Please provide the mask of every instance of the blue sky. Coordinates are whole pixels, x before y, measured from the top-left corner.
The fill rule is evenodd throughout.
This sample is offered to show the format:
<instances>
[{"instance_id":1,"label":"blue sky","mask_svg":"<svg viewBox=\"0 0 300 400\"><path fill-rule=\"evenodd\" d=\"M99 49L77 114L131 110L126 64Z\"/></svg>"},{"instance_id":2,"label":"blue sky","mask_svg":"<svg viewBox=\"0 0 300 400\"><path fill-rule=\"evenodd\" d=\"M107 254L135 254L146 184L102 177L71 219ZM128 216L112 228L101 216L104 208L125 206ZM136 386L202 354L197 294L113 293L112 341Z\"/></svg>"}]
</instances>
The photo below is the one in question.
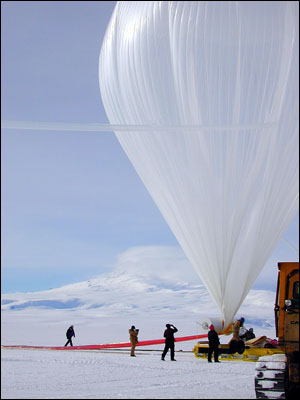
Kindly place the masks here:
<instances>
[{"instance_id":1,"label":"blue sky","mask_svg":"<svg viewBox=\"0 0 300 400\"><path fill-rule=\"evenodd\" d=\"M3 129L1 143L1 259L2 292L29 291L42 290L85 279L110 270L120 255L129 249L147 246L166 246L177 249L177 242L126 156L113 133L13 130ZM69 1L33 2L1 1L1 120L94 123L108 123L102 104L98 81L98 61L102 40L112 12L116 2L96 1ZM299 236L299 215L297 215L258 279L256 287L273 287L276 279L276 265L278 261L298 261L298 255L289 244L298 248Z\"/></svg>"}]
</instances>

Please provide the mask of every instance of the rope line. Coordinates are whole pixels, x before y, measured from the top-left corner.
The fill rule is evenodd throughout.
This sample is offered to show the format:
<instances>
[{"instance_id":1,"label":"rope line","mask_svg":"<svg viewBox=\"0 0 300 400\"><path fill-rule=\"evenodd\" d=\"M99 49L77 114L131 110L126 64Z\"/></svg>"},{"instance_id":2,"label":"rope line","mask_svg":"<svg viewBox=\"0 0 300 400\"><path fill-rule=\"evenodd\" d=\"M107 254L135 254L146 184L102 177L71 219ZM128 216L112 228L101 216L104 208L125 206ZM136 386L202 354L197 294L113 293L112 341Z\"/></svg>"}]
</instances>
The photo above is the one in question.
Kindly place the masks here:
<instances>
[{"instance_id":1,"label":"rope line","mask_svg":"<svg viewBox=\"0 0 300 400\"><path fill-rule=\"evenodd\" d=\"M194 125L176 125L154 124L143 124L139 125L131 124L120 124L98 123L81 123L59 122L49 122L27 121L21 121L1 120L1 129L22 130L36 130L59 131L83 131L106 132L115 132L143 131L147 132L156 131L175 131L185 129L190 131L209 130L216 130L220 131L233 130L255 130L265 128L274 128L277 124L276 122L256 125L231 125L225 126L203 125L198 124Z\"/></svg>"}]
</instances>

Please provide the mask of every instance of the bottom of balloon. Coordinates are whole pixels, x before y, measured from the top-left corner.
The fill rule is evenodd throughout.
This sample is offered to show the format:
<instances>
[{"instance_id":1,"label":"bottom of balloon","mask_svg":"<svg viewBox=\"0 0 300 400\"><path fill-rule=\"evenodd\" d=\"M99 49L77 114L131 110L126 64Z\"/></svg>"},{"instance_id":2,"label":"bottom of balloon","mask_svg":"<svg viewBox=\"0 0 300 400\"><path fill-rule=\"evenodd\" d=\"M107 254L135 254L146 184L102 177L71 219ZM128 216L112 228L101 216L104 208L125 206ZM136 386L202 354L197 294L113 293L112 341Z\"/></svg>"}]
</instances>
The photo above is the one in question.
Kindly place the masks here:
<instances>
[{"instance_id":1,"label":"bottom of balloon","mask_svg":"<svg viewBox=\"0 0 300 400\"><path fill-rule=\"evenodd\" d=\"M214 317L208 317L202 319L198 321L197 322L198 329L200 330L200 333L207 333L209 330L211 325L213 325L217 333L220 334L230 335L232 332L232 323L226 326L224 326L224 321L222 318Z\"/></svg>"}]
</instances>

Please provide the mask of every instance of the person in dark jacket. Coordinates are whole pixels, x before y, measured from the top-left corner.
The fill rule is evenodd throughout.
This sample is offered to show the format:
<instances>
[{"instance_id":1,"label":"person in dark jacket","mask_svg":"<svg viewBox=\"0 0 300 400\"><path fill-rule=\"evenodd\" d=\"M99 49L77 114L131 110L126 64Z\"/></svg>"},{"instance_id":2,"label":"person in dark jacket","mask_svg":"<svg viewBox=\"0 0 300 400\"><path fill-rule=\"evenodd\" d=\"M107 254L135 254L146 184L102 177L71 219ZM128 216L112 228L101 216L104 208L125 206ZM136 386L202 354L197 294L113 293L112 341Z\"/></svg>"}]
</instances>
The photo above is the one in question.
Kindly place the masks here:
<instances>
[{"instance_id":1,"label":"person in dark jacket","mask_svg":"<svg viewBox=\"0 0 300 400\"><path fill-rule=\"evenodd\" d=\"M165 359L164 359L169 349L170 349L171 362L172 361L176 361L174 357L175 351L175 342L174 333L178 332L177 328L174 325L170 324L166 324L166 328L168 328L164 331L165 343L165 347L162 354L161 359L161 360L165 361Z\"/></svg>"},{"instance_id":2,"label":"person in dark jacket","mask_svg":"<svg viewBox=\"0 0 300 400\"><path fill-rule=\"evenodd\" d=\"M75 337L74 327L72 324L68 329L66 333L66 336L68 340L67 341L65 345L65 348L70 342L70 346L73 346L72 339L73 335Z\"/></svg>"},{"instance_id":3,"label":"person in dark jacket","mask_svg":"<svg viewBox=\"0 0 300 400\"><path fill-rule=\"evenodd\" d=\"M215 362L219 362L218 357L218 352L219 354L218 347L220 343L218 335L216 331L215 330L214 325L210 325L208 335L209 344L208 357L208 362L212 362L211 357L212 357L212 353L214 353L214 360Z\"/></svg>"},{"instance_id":4,"label":"person in dark jacket","mask_svg":"<svg viewBox=\"0 0 300 400\"><path fill-rule=\"evenodd\" d=\"M246 335L246 341L250 340L255 338L255 335L253 331L253 328L249 328L251 329L247 330Z\"/></svg>"}]
</instances>

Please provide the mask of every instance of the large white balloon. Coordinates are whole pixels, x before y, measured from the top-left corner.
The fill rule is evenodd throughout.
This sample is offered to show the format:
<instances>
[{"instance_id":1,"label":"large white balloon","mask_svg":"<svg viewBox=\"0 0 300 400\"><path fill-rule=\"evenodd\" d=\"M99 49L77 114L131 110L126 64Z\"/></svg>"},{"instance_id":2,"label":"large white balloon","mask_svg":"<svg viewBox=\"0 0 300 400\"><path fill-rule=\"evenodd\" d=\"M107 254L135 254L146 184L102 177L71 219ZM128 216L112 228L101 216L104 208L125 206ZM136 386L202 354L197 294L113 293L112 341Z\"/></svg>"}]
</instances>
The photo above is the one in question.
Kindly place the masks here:
<instances>
[{"instance_id":1,"label":"large white balloon","mask_svg":"<svg viewBox=\"0 0 300 400\"><path fill-rule=\"evenodd\" d=\"M148 125L149 129L116 132L118 139L186 254L220 309L226 324L230 323L267 260L298 210L299 86L299 13L298 2L277 2L134 1L117 3L104 39L99 60L99 78L102 100L111 124Z\"/></svg>"}]
</instances>

